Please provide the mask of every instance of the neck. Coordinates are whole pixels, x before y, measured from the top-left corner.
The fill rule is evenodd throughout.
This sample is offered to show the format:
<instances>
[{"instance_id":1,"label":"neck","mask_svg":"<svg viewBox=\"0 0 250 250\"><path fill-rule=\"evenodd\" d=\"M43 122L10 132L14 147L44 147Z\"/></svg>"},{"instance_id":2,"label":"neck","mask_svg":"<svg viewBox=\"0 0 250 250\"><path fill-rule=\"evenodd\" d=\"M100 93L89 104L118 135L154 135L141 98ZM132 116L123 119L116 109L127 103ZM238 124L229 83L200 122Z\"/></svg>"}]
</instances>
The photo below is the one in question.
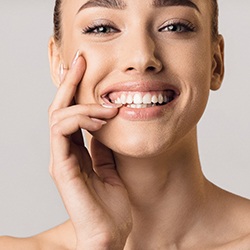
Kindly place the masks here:
<instances>
[{"instance_id":1,"label":"neck","mask_svg":"<svg viewBox=\"0 0 250 250\"><path fill-rule=\"evenodd\" d=\"M190 230L195 219L194 216L194 210L199 210L205 199L205 184L206 182L201 170L198 154L196 135L196 131L184 138L182 142L166 152L160 155L143 159L124 157L120 155L115 155L117 169L128 191L131 202L134 224L132 238L134 234L138 242L139 234L145 236L149 234L148 240L154 236L160 240L165 239L161 234L168 235L168 240L173 241L182 236L185 232Z\"/></svg>"}]
</instances>

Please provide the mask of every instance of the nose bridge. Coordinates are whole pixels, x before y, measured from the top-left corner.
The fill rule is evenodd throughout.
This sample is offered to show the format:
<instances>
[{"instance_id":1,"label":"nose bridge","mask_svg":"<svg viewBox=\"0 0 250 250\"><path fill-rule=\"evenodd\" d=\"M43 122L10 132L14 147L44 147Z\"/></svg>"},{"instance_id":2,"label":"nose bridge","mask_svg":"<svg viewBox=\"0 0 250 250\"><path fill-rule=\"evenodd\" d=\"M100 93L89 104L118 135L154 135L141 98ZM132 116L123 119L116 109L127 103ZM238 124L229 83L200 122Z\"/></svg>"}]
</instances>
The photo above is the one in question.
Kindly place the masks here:
<instances>
[{"instance_id":1,"label":"nose bridge","mask_svg":"<svg viewBox=\"0 0 250 250\"><path fill-rule=\"evenodd\" d=\"M131 71L131 70L139 72L152 71L157 72L161 70L162 66L162 64L160 60L156 56L156 44L155 40L151 34L145 29L140 28L142 27L138 27L135 32L131 32L127 34L126 41L127 46L126 50L124 47L126 57L125 62L125 69Z\"/></svg>"}]
</instances>

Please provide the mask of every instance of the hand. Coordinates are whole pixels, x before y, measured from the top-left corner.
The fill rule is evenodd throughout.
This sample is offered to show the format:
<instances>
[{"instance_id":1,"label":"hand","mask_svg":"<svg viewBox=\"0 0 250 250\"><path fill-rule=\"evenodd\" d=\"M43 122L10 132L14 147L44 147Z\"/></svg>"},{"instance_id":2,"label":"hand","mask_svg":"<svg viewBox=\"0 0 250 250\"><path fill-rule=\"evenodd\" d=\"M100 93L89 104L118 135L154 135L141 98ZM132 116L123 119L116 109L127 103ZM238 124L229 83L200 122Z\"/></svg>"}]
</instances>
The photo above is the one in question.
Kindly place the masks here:
<instances>
[{"instance_id":1,"label":"hand","mask_svg":"<svg viewBox=\"0 0 250 250\"><path fill-rule=\"evenodd\" d=\"M56 184L75 229L77 240L77 249L123 249L127 238L132 228L132 219L127 191L117 173L113 156L112 151L95 139L92 140L91 152L92 158L85 147L81 132L81 128L90 131L95 131L99 130L112 118L116 116L118 112L118 108L107 109L99 105L92 104L86 105L71 105L75 95L77 87L83 76L85 69L85 60L80 56L75 62L71 68L65 72L65 76L49 109L51 140L51 153L50 172Z\"/></svg>"}]
</instances>

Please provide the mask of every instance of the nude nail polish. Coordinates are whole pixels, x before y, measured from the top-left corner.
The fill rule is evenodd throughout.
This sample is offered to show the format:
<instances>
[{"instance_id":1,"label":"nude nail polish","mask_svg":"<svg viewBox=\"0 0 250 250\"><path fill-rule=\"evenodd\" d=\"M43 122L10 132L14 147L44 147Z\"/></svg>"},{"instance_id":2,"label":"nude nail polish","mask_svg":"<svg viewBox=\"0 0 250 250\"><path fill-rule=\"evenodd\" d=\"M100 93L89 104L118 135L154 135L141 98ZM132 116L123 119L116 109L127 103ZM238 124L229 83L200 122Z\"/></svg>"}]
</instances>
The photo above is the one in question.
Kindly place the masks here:
<instances>
[{"instance_id":1,"label":"nude nail polish","mask_svg":"<svg viewBox=\"0 0 250 250\"><path fill-rule=\"evenodd\" d=\"M60 65L59 72L60 84L63 80L64 70L64 67L62 63Z\"/></svg>"},{"instance_id":2,"label":"nude nail polish","mask_svg":"<svg viewBox=\"0 0 250 250\"><path fill-rule=\"evenodd\" d=\"M79 57L80 53L79 49L76 53L72 63L72 67L75 65Z\"/></svg>"},{"instance_id":3,"label":"nude nail polish","mask_svg":"<svg viewBox=\"0 0 250 250\"><path fill-rule=\"evenodd\" d=\"M91 118L91 120L102 125L108 124L107 123L107 122L103 120L95 118Z\"/></svg>"},{"instance_id":4,"label":"nude nail polish","mask_svg":"<svg viewBox=\"0 0 250 250\"><path fill-rule=\"evenodd\" d=\"M111 108L109 109L115 108L119 108L123 106L123 104L110 104L104 103L101 105L105 108Z\"/></svg>"}]
</instances>

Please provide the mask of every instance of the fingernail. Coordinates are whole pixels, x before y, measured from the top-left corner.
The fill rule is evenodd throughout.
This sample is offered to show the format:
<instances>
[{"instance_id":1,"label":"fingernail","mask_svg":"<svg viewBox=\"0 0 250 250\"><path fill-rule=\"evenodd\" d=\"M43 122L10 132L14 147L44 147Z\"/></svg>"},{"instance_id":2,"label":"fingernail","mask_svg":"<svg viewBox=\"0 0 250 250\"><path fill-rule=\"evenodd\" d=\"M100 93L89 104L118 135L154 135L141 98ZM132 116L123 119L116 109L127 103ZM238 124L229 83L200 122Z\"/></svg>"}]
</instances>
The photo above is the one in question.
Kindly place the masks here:
<instances>
[{"instance_id":1,"label":"fingernail","mask_svg":"<svg viewBox=\"0 0 250 250\"><path fill-rule=\"evenodd\" d=\"M123 104L110 104L104 103L101 105L105 108L111 108L109 109L115 108L119 108L123 106Z\"/></svg>"},{"instance_id":2,"label":"fingernail","mask_svg":"<svg viewBox=\"0 0 250 250\"><path fill-rule=\"evenodd\" d=\"M72 63L72 67L75 65L79 57L80 53L79 49L76 53Z\"/></svg>"},{"instance_id":3,"label":"fingernail","mask_svg":"<svg viewBox=\"0 0 250 250\"><path fill-rule=\"evenodd\" d=\"M62 63L61 62L59 72L60 80L60 84L63 80L64 70L64 67Z\"/></svg>"},{"instance_id":4,"label":"fingernail","mask_svg":"<svg viewBox=\"0 0 250 250\"><path fill-rule=\"evenodd\" d=\"M95 118L91 118L92 121L93 119L93 121L98 123L102 125L108 124L107 123L107 122L103 120Z\"/></svg>"}]
</instances>

